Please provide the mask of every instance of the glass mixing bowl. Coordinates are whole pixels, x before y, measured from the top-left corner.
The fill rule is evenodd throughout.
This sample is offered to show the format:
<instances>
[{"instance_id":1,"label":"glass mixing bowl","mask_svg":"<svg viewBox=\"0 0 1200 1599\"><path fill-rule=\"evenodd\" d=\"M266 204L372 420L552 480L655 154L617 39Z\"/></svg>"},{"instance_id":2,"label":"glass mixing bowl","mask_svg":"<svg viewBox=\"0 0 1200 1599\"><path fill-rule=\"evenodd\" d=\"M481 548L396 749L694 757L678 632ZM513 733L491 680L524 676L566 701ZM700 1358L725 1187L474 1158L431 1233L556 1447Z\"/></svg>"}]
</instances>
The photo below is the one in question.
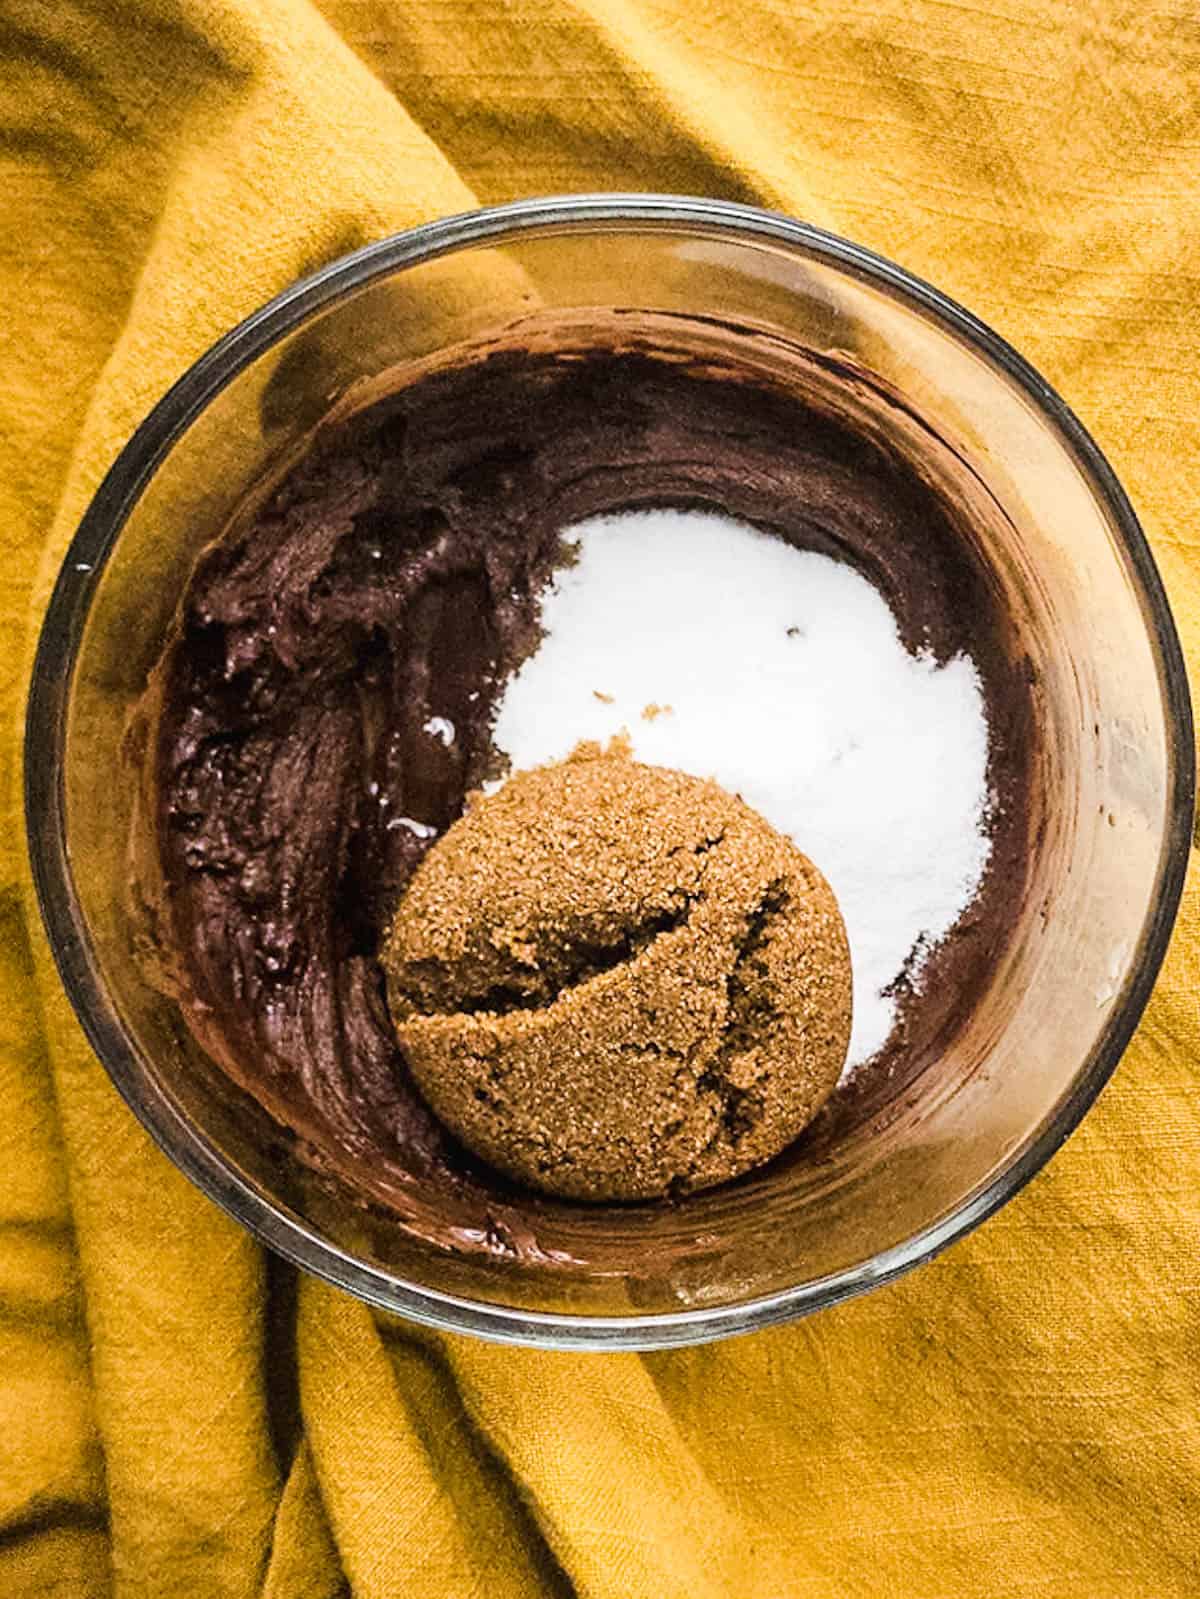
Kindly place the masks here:
<instances>
[{"instance_id":1,"label":"glass mixing bowl","mask_svg":"<svg viewBox=\"0 0 1200 1599\"><path fill-rule=\"evenodd\" d=\"M103 482L68 552L44 622L29 700L26 758L28 832L35 878L59 971L90 1040L129 1105L176 1164L273 1250L372 1303L437 1326L547 1347L656 1348L724 1336L799 1315L884 1282L940 1251L1012 1196L1068 1136L1111 1073L1143 1009L1164 952L1182 886L1193 815L1193 740L1184 664L1160 581L1133 512L1106 461L1064 403L1002 339L936 291L868 251L781 216L696 198L606 196L536 200L436 222L365 248L288 289L206 353L150 413ZM868 1096L816 1155L801 1151L734 1185L670 1206L605 1209L549 1204L536 1258L432 1245L405 1214L371 1207L300 1157L292 1140L232 1086L192 1040L173 1003L144 981L139 953L149 933L127 891L137 785L123 740L196 558L247 490L331 408L407 364L546 316L579 320L619 307L655 315L696 344L767 333L779 360L811 358L885 401L895 440L973 511L983 558L1021 629L1037 694L1041 801L1019 921L964 1025L911 1080Z\"/></svg>"}]
</instances>

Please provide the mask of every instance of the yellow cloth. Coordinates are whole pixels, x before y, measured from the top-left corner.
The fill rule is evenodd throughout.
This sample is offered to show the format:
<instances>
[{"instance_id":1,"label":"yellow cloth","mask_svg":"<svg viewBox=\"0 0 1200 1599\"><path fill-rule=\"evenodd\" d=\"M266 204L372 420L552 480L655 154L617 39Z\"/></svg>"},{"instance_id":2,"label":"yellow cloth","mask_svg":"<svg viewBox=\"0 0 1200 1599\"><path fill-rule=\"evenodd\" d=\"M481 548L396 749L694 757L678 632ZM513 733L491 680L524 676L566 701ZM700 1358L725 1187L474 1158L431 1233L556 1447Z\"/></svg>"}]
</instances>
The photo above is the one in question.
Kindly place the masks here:
<instances>
[{"instance_id":1,"label":"yellow cloth","mask_svg":"<svg viewBox=\"0 0 1200 1599\"><path fill-rule=\"evenodd\" d=\"M1200 356L1200 23L1187 0L1147 6L1104 0L356 0L0 0L0 581L5 819L0 844L0 1594L231 1599L566 1596L595 1599L1169 1599L1200 1594L1200 1080L1200 904L1194 884L1146 1023L1103 1101L1048 1171L983 1230L901 1284L802 1324L717 1347L647 1358L542 1356L420 1334L272 1264L155 1152L86 1050L52 973L26 881L15 781L18 726L33 631L67 539L104 469L149 404L215 336L299 274L364 241L432 216L524 194L590 188L678 190L756 201L851 235L940 284L1008 335L1078 407L1123 477L1151 535L1194 665L1200 658Z\"/></svg>"}]
</instances>

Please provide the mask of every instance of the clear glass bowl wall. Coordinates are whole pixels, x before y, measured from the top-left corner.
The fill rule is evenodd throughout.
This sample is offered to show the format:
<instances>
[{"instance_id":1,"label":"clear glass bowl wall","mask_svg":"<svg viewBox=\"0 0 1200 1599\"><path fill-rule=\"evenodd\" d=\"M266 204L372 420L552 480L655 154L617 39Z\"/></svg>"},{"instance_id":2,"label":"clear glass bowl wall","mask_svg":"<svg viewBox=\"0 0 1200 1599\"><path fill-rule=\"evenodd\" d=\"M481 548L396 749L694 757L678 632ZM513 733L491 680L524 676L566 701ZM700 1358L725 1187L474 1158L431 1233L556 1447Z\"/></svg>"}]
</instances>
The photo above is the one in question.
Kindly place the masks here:
<instances>
[{"instance_id":1,"label":"clear glass bowl wall","mask_svg":"<svg viewBox=\"0 0 1200 1599\"><path fill-rule=\"evenodd\" d=\"M779 217L713 202L618 197L535 202L432 225L359 252L284 294L207 354L149 417L104 484L67 558L45 626L30 702L27 772L31 853L51 939L74 1006L119 1089L169 1154L218 1201L285 1256L372 1301L440 1325L537 1344L649 1347L719 1336L812 1309L886 1279L938 1250L997 1206L1047 1158L1099 1091L1137 1020L1162 954L1180 890L1192 816L1192 729L1179 647L1152 561L1126 500L1098 452L1059 400L1005 344L939 295L868 253ZM981 544L995 583L1017 616L1037 675L1043 805L1022 917L969 1021L923 1075L847 1130L819 1161L787 1158L745 1182L669 1207L608 1210L555 1206L538 1239L557 1265L430 1246L399 1216L363 1209L351 1193L316 1177L277 1128L236 1093L193 1043L173 1004L145 983L136 953L146 936L126 890L134 792L123 736L197 557L240 498L333 405L410 362L563 313L579 322L617 307L668 317L672 340L726 347L766 331L774 362L829 357L863 375L865 394L900 395L913 422L903 446L977 510Z\"/></svg>"}]
</instances>

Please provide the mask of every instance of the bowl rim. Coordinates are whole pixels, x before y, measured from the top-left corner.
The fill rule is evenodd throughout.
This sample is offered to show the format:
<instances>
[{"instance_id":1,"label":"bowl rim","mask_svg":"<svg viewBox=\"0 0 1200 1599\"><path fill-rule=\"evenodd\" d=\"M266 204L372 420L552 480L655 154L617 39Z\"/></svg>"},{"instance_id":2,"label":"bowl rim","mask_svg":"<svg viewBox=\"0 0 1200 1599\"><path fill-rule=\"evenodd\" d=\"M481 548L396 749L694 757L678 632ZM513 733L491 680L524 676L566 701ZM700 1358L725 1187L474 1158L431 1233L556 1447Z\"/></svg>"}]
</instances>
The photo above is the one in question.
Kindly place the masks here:
<instances>
[{"instance_id":1,"label":"bowl rim","mask_svg":"<svg viewBox=\"0 0 1200 1599\"><path fill-rule=\"evenodd\" d=\"M300 1268L376 1306L433 1327L502 1342L561 1349L659 1349L713 1340L796 1318L895 1279L969 1233L1022 1188L1066 1140L1108 1081L1143 1012L1166 951L1184 885L1196 801L1194 727L1183 652L1158 570L1133 508L1102 452L1064 400L1004 338L932 285L863 246L791 217L738 203L669 194L597 193L536 198L465 212L390 235L338 259L286 288L217 341L172 385L133 433L97 489L63 560L40 630L27 703L24 748L25 824L34 885L58 972L89 1042L126 1103L170 1160L261 1242ZM1142 929L1140 957L1087 1062L1059 1103L994 1176L931 1226L853 1267L736 1305L614 1317L530 1310L442 1293L369 1264L318 1234L301 1216L261 1194L174 1105L127 1036L101 984L75 889L66 845L64 775L66 707L79 644L101 573L127 518L167 453L200 412L250 363L312 315L378 278L455 251L531 232L559 232L605 225L681 226L782 244L889 292L959 337L1022 389L1057 434L1109 512L1129 560L1158 662L1165 716L1173 737L1168 808L1153 908Z\"/></svg>"}]
</instances>

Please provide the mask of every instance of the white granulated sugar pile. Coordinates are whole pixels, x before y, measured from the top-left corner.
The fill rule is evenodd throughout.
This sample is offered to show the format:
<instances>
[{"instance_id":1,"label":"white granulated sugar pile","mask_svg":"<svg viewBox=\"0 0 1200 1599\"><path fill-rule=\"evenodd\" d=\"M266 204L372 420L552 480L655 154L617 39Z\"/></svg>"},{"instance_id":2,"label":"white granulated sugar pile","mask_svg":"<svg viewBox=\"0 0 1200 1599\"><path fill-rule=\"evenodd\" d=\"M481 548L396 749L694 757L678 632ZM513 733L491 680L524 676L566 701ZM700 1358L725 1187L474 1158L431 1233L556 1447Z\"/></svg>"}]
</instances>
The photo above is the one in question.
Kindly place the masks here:
<instances>
[{"instance_id":1,"label":"white granulated sugar pile","mask_svg":"<svg viewBox=\"0 0 1200 1599\"><path fill-rule=\"evenodd\" d=\"M825 874L838 898L849 935L854 975L854 1019L847 1069L866 1061L886 1044L896 1013L887 988L946 934L975 895L988 859L987 723L980 682L972 661L960 656L944 665L907 653L886 602L863 577L827 556L794 550L776 538L725 516L697 511L657 510L596 517L568 530L579 560L559 572L542 605L546 639L508 685L499 707L494 740L516 770L563 758L583 739L605 740L627 729L637 759L716 779L794 840Z\"/></svg>"}]
</instances>

